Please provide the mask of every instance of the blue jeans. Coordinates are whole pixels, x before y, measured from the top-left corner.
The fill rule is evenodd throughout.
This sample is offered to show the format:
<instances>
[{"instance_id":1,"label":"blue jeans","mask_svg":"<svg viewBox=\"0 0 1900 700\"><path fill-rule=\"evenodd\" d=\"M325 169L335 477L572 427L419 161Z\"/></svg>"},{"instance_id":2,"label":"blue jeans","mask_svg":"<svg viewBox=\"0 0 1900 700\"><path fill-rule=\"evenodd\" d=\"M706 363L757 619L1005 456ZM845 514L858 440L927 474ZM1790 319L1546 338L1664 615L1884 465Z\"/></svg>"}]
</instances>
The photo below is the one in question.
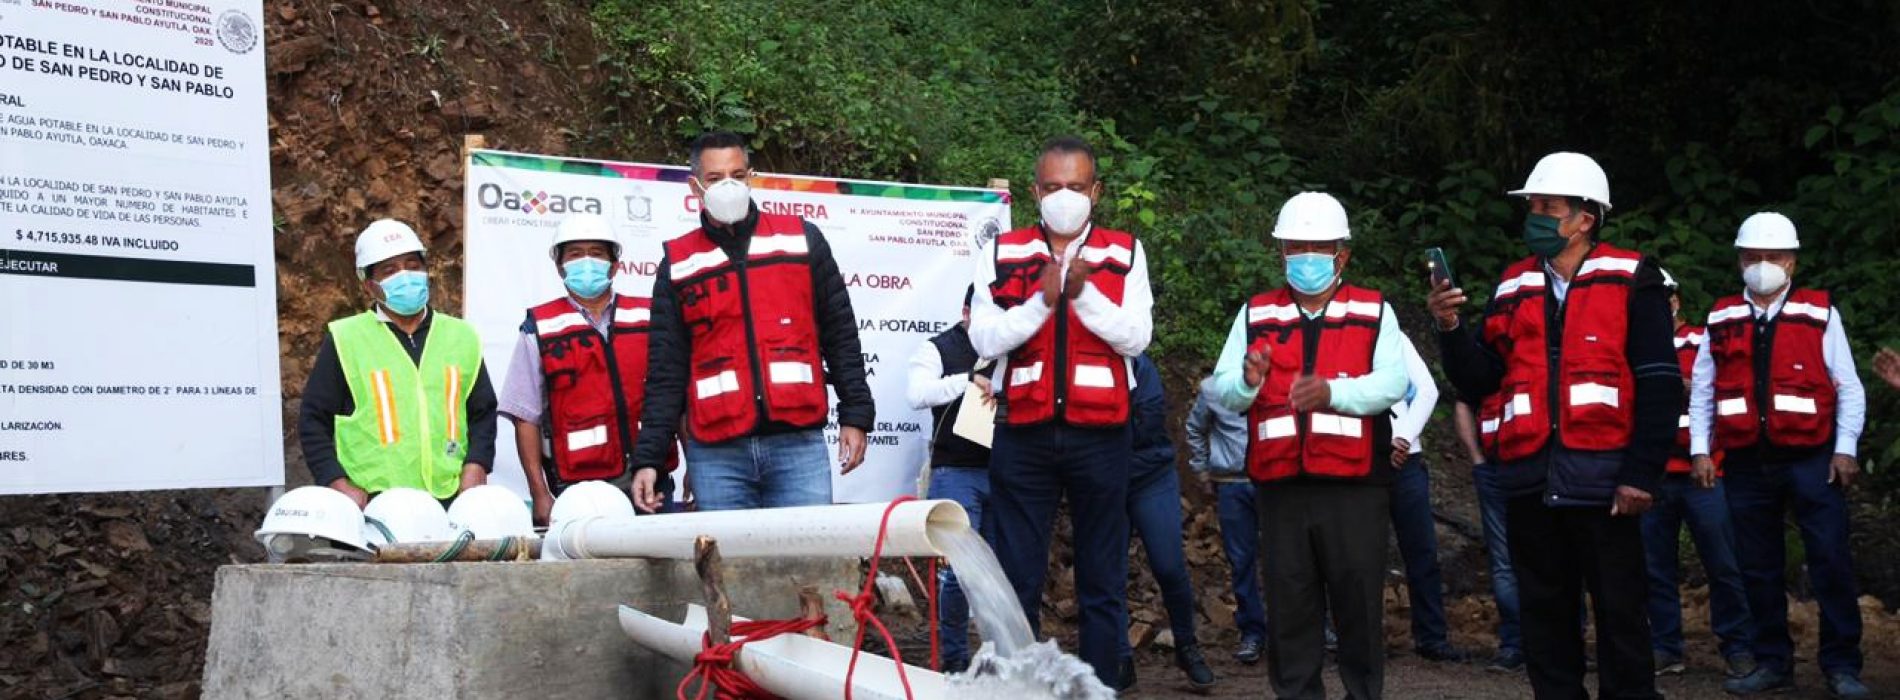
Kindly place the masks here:
<instances>
[{"instance_id":1,"label":"blue jeans","mask_svg":"<svg viewBox=\"0 0 1900 700\"><path fill-rule=\"evenodd\" d=\"M1216 483L1217 512L1224 551L1230 564L1233 593L1236 601L1235 623L1243 638L1264 642L1267 634L1263 594L1259 582L1259 521L1256 514L1253 487L1249 481Z\"/></svg>"},{"instance_id":2,"label":"blue jeans","mask_svg":"<svg viewBox=\"0 0 1900 700\"><path fill-rule=\"evenodd\" d=\"M1031 426L997 426L992 454L990 514L1001 566L1012 584L1032 628L1038 632L1054 517L1063 498L1068 498L1074 536L1074 573L1079 622L1079 655L1105 684L1116 684L1122 639L1126 633L1126 594L1129 530L1127 496L1130 478L1131 433L1126 427L1095 429L1047 424Z\"/></svg>"},{"instance_id":3,"label":"blue jeans","mask_svg":"<svg viewBox=\"0 0 1900 700\"><path fill-rule=\"evenodd\" d=\"M712 511L823 505L832 505L831 463L823 432L817 429L779 434L742 437L714 444L686 440L684 446L689 478L700 511Z\"/></svg>"},{"instance_id":4,"label":"blue jeans","mask_svg":"<svg viewBox=\"0 0 1900 700\"><path fill-rule=\"evenodd\" d=\"M1185 553L1179 478L1172 462L1156 465L1144 465L1143 471L1130 484L1126 508L1133 533L1139 535L1147 552L1149 567L1160 588L1177 649L1198 645L1195 626L1196 604ZM1122 657L1133 657L1128 635L1119 635Z\"/></svg>"},{"instance_id":5,"label":"blue jeans","mask_svg":"<svg viewBox=\"0 0 1900 700\"><path fill-rule=\"evenodd\" d=\"M1429 472L1421 454L1413 454L1395 475L1391 486L1390 517L1406 572L1410 605L1412 643L1418 649L1446 645L1447 627L1444 608L1442 575L1436 552L1436 534L1432 511Z\"/></svg>"},{"instance_id":6,"label":"blue jeans","mask_svg":"<svg viewBox=\"0 0 1900 700\"><path fill-rule=\"evenodd\" d=\"M1753 641L1747 596L1737 559L1727 497L1720 481L1711 489L1698 488L1686 474L1665 476L1652 508L1642 516L1649 580L1649 610L1653 651L1682 659L1684 652L1678 571L1680 558L1679 535L1684 524L1689 527L1692 540L1710 580L1710 626L1720 640L1720 650L1724 657L1751 652Z\"/></svg>"},{"instance_id":7,"label":"blue jeans","mask_svg":"<svg viewBox=\"0 0 1900 700\"><path fill-rule=\"evenodd\" d=\"M1791 506L1802 538L1812 593L1820 608L1819 664L1824 673L1843 672L1859 673L1863 665L1860 644L1862 628L1849 542L1849 516L1843 491L1828 483L1830 455L1825 453L1793 462L1739 465L1732 451L1724 479L1748 601L1754 622L1754 650L1757 661L1765 668L1791 673L1794 647L1787 624L1787 590L1784 569L1785 562L1784 515Z\"/></svg>"},{"instance_id":8,"label":"blue jeans","mask_svg":"<svg viewBox=\"0 0 1900 700\"><path fill-rule=\"evenodd\" d=\"M939 465L932 468L929 491L932 498L951 500L961 505L969 516L971 527L988 541L993 542L984 513L991 497L989 469ZM950 671L963 669L969 661L968 636L969 606L954 572L945 565L938 573L939 597L939 632L944 670Z\"/></svg>"},{"instance_id":9,"label":"blue jeans","mask_svg":"<svg viewBox=\"0 0 1900 700\"><path fill-rule=\"evenodd\" d=\"M1508 547L1505 512L1508 497L1498 478L1498 466L1487 462L1473 465L1472 477L1478 498L1491 578L1491 585L1499 618L1497 629L1499 653L1521 651L1523 647L1519 611L1519 600L1517 582Z\"/></svg>"}]
</instances>

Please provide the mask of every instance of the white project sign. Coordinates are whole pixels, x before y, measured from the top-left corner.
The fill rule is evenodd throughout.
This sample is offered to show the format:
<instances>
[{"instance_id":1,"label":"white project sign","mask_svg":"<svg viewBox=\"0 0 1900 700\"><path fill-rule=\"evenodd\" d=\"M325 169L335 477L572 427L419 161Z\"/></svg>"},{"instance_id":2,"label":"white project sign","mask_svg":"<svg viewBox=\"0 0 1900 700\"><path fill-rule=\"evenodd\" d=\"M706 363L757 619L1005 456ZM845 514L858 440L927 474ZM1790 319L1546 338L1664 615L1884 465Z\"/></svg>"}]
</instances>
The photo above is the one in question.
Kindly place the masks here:
<instances>
[{"instance_id":1,"label":"white project sign","mask_svg":"<svg viewBox=\"0 0 1900 700\"><path fill-rule=\"evenodd\" d=\"M156 2L0 0L0 494L276 485L284 480L261 2L257 0Z\"/></svg>"},{"instance_id":2,"label":"white project sign","mask_svg":"<svg viewBox=\"0 0 1900 700\"><path fill-rule=\"evenodd\" d=\"M878 416L863 465L849 475L837 475L835 409L827 431L834 463L834 497L840 502L881 501L914 492L917 472L926 454L930 413L911 409L905 399L907 359L918 343L958 322L964 291L972 278L977 249L1009 224L1009 194L1002 190L925 186L797 176L761 175L752 181L754 198L765 211L801 215L820 228L834 251L855 311ZM558 223L570 212L598 212L614 223L623 248L614 287L619 293L649 296L664 242L699 226L699 202L690 195L685 167L583 160L476 150L471 154L466 183L466 318L481 332L485 360L498 388L504 383L527 308L566 293L546 250ZM502 429L493 480L527 494L511 430Z\"/></svg>"}]
</instances>

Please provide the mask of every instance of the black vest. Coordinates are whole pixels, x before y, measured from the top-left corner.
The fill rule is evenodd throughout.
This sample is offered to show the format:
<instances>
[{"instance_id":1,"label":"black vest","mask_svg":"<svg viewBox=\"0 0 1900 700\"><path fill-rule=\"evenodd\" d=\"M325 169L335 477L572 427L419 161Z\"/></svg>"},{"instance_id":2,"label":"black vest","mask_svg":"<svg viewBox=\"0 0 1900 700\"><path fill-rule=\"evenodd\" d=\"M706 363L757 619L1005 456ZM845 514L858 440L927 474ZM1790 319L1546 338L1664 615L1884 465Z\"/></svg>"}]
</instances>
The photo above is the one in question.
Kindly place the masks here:
<instances>
[{"instance_id":1,"label":"black vest","mask_svg":"<svg viewBox=\"0 0 1900 700\"><path fill-rule=\"evenodd\" d=\"M953 429L957 421L961 402L960 398L947 404L932 408L934 433L933 437L932 464L937 466L988 468L991 450L955 434ZM944 377L970 373L980 359L973 347L966 329L961 325L956 325L930 339L941 357Z\"/></svg>"}]
</instances>

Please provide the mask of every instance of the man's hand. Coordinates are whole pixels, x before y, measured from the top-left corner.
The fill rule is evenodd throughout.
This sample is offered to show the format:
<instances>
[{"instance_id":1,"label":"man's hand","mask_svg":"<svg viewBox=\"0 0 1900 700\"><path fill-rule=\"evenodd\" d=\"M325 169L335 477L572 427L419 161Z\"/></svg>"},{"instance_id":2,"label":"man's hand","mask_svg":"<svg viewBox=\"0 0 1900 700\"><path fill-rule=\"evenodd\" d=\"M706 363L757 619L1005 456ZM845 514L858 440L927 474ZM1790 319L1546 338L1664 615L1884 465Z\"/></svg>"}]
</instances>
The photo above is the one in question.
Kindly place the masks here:
<instances>
[{"instance_id":1,"label":"man's hand","mask_svg":"<svg viewBox=\"0 0 1900 700\"><path fill-rule=\"evenodd\" d=\"M487 472L483 465L471 462L465 464L461 474L458 494L467 490L487 483Z\"/></svg>"},{"instance_id":2,"label":"man's hand","mask_svg":"<svg viewBox=\"0 0 1900 700\"><path fill-rule=\"evenodd\" d=\"M841 426L838 457L841 465L841 474L848 474L862 464L866 450L866 432L861 428L850 426Z\"/></svg>"},{"instance_id":3,"label":"man's hand","mask_svg":"<svg viewBox=\"0 0 1900 700\"><path fill-rule=\"evenodd\" d=\"M631 487L631 492L634 504L640 511L651 514L657 512L663 503L664 495L659 493L655 487L657 481L658 469L651 467L643 467L636 470Z\"/></svg>"},{"instance_id":4,"label":"man's hand","mask_svg":"<svg viewBox=\"0 0 1900 700\"><path fill-rule=\"evenodd\" d=\"M993 386L991 381L987 376L979 374L973 374L970 380L972 384L978 388L981 397L985 405L993 409L996 404L996 400L993 390Z\"/></svg>"},{"instance_id":5,"label":"man's hand","mask_svg":"<svg viewBox=\"0 0 1900 700\"><path fill-rule=\"evenodd\" d=\"M1844 490L1850 488L1860 472L1858 461L1854 456L1836 453L1831 459L1830 468L1829 483L1834 484Z\"/></svg>"},{"instance_id":6,"label":"man's hand","mask_svg":"<svg viewBox=\"0 0 1900 700\"><path fill-rule=\"evenodd\" d=\"M370 495L346 477L340 477L330 482L329 487L351 498L359 508L366 507Z\"/></svg>"},{"instance_id":7,"label":"man's hand","mask_svg":"<svg viewBox=\"0 0 1900 700\"><path fill-rule=\"evenodd\" d=\"M1873 359L1873 366L1875 373L1895 389L1900 390L1900 353L1890 348L1882 348Z\"/></svg>"},{"instance_id":8,"label":"man's hand","mask_svg":"<svg viewBox=\"0 0 1900 700\"><path fill-rule=\"evenodd\" d=\"M1038 285L1041 290L1046 306L1055 307L1062 293L1062 279L1060 264L1053 260L1043 265L1039 278Z\"/></svg>"},{"instance_id":9,"label":"man's hand","mask_svg":"<svg viewBox=\"0 0 1900 700\"><path fill-rule=\"evenodd\" d=\"M1290 400L1296 410L1309 412L1330 406L1330 386L1328 382L1313 375L1303 375L1294 381L1290 391Z\"/></svg>"},{"instance_id":10,"label":"man's hand","mask_svg":"<svg viewBox=\"0 0 1900 700\"><path fill-rule=\"evenodd\" d=\"M1691 476L1693 481L1698 487L1707 489L1715 487L1716 479L1716 466L1711 457L1707 455L1697 455L1692 458L1692 467Z\"/></svg>"},{"instance_id":11,"label":"man's hand","mask_svg":"<svg viewBox=\"0 0 1900 700\"><path fill-rule=\"evenodd\" d=\"M532 495L532 509L533 525L544 526L550 525L551 510L554 500L550 493L538 492Z\"/></svg>"},{"instance_id":12,"label":"man's hand","mask_svg":"<svg viewBox=\"0 0 1900 700\"><path fill-rule=\"evenodd\" d=\"M1630 486L1617 486L1610 514L1614 516L1620 515L1627 516L1639 516L1648 510L1653 504L1653 496L1646 491Z\"/></svg>"},{"instance_id":13,"label":"man's hand","mask_svg":"<svg viewBox=\"0 0 1900 700\"><path fill-rule=\"evenodd\" d=\"M1249 388L1256 389L1262 387L1270 369L1271 349L1262 343L1257 350L1251 350L1246 354L1243 369L1243 380Z\"/></svg>"},{"instance_id":14,"label":"man's hand","mask_svg":"<svg viewBox=\"0 0 1900 700\"><path fill-rule=\"evenodd\" d=\"M1411 443L1405 438L1394 437L1393 442L1393 451L1391 457L1391 463L1396 468L1403 468L1409 461Z\"/></svg>"},{"instance_id":15,"label":"man's hand","mask_svg":"<svg viewBox=\"0 0 1900 700\"><path fill-rule=\"evenodd\" d=\"M1468 301L1461 288L1452 287L1449 281L1440 281L1428 297L1428 309L1436 321L1439 330L1448 331L1456 329L1460 321L1459 315L1461 307Z\"/></svg>"},{"instance_id":16,"label":"man's hand","mask_svg":"<svg viewBox=\"0 0 1900 700\"><path fill-rule=\"evenodd\" d=\"M1064 290L1064 294L1068 299L1073 300L1080 296L1086 285L1088 276L1094 272L1095 266L1078 257L1069 264Z\"/></svg>"}]
</instances>

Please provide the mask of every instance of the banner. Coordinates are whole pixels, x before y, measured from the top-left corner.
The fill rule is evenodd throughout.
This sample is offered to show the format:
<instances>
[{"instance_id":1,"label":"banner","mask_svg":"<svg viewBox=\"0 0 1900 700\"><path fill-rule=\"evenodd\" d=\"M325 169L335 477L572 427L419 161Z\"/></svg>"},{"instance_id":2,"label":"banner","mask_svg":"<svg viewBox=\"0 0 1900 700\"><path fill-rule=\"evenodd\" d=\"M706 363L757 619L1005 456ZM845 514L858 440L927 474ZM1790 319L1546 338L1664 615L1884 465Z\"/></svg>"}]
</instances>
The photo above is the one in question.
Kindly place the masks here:
<instances>
[{"instance_id":1,"label":"banner","mask_svg":"<svg viewBox=\"0 0 1900 700\"><path fill-rule=\"evenodd\" d=\"M283 446L261 4L260 0L156 2L0 0L0 494L271 485L283 484Z\"/></svg>"},{"instance_id":2,"label":"banner","mask_svg":"<svg viewBox=\"0 0 1900 700\"><path fill-rule=\"evenodd\" d=\"M752 180L754 199L763 211L800 215L820 228L834 251L854 307L878 415L864 464L850 475L837 475L835 410L826 431L834 463L834 496L839 503L879 501L914 492L916 475L926 455L930 412L911 409L904 396L908 358L917 345L959 321L963 294L973 276L976 250L1009 226L1009 194L1005 191L762 174ZM466 228L465 313L482 335L485 361L499 391L508 373L527 308L566 294L548 250L556 226L569 212L598 212L614 223L623 248L614 285L618 293L649 296L665 241L699 226L699 202L690 194L685 167L572 159L475 150L469 159L465 196ZM511 430L504 418L492 481L527 493Z\"/></svg>"}]
</instances>

